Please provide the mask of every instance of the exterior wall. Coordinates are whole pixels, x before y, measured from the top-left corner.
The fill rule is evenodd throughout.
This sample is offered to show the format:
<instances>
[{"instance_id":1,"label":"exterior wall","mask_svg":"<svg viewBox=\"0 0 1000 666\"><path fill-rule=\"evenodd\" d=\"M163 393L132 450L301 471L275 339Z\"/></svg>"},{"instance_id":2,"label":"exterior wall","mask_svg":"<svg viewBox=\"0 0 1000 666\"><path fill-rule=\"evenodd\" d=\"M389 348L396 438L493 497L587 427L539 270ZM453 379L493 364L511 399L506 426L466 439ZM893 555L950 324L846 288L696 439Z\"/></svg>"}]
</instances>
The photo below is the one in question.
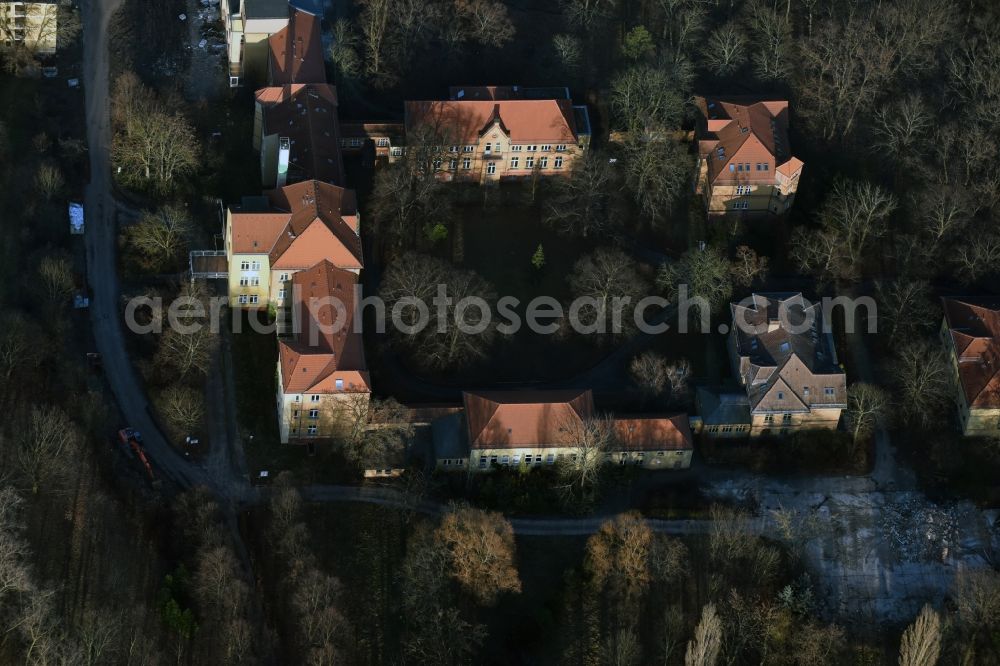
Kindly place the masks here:
<instances>
[{"instance_id":1,"label":"exterior wall","mask_svg":"<svg viewBox=\"0 0 1000 666\"><path fill-rule=\"evenodd\" d=\"M54 54L57 49L58 5L54 3L10 2L0 2L0 25L4 26L3 33L0 37L6 45L21 44L33 52L40 54Z\"/></svg>"},{"instance_id":2,"label":"exterior wall","mask_svg":"<svg viewBox=\"0 0 1000 666\"><path fill-rule=\"evenodd\" d=\"M785 213L792 206L798 183L799 171L790 179L775 171L773 182L723 183L712 184L708 182L708 173L705 158L700 158L696 191L702 194L707 211L710 215L739 214L752 216L777 215Z\"/></svg>"},{"instance_id":3,"label":"exterior wall","mask_svg":"<svg viewBox=\"0 0 1000 666\"><path fill-rule=\"evenodd\" d=\"M793 431L811 429L824 429L835 430L838 426L843 407L828 408L814 408L808 411L792 412L773 412L753 411L751 417L750 437L765 435L781 435L788 434Z\"/></svg>"},{"instance_id":4,"label":"exterior wall","mask_svg":"<svg viewBox=\"0 0 1000 666\"><path fill-rule=\"evenodd\" d=\"M230 257L227 251L229 259L228 290L230 307L248 309L258 309L267 307L269 302L270 286L270 270L268 254L235 254ZM242 296L246 296L245 303L240 302ZM241 267L245 264L249 267L245 270ZM252 302L255 296L256 303Z\"/></svg>"},{"instance_id":5,"label":"exterior wall","mask_svg":"<svg viewBox=\"0 0 1000 666\"><path fill-rule=\"evenodd\" d=\"M455 180L479 182L498 181L502 178L562 175L571 171L574 163L585 151L585 145L575 144L511 143L508 136L495 124L490 130L486 131L477 143L451 147L458 150L447 150L440 169L439 178L450 181ZM557 160L561 160L561 165L557 167ZM565 146L560 151L559 146Z\"/></svg>"},{"instance_id":6,"label":"exterior wall","mask_svg":"<svg viewBox=\"0 0 1000 666\"><path fill-rule=\"evenodd\" d=\"M745 438L750 434L751 426L747 424L725 424L723 425L716 424L712 425L706 425L703 429L704 434L711 439L734 439Z\"/></svg>"},{"instance_id":7,"label":"exterior wall","mask_svg":"<svg viewBox=\"0 0 1000 666\"><path fill-rule=\"evenodd\" d=\"M281 443L301 443L311 440L329 439L338 435L352 423L353 419L365 417L370 394L366 392L317 393L284 394L282 386L280 363L278 369L277 403L280 439ZM317 413L315 417L311 416L314 409ZM315 428L314 433L309 429Z\"/></svg>"},{"instance_id":8,"label":"exterior wall","mask_svg":"<svg viewBox=\"0 0 1000 666\"><path fill-rule=\"evenodd\" d=\"M268 60L268 48L267 39L273 34L288 25L288 18L248 19L242 14L230 14L226 6L228 0L222 0L222 19L226 27L227 53L229 64L229 76L243 78L249 77L262 79L267 72Z\"/></svg>"},{"instance_id":9,"label":"exterior wall","mask_svg":"<svg viewBox=\"0 0 1000 666\"><path fill-rule=\"evenodd\" d=\"M942 343L951 362L954 392L953 399L955 403L961 431L964 436L974 436L995 437L1000 436L1000 408L971 408L968 403L959 377L959 361L947 323L944 319L939 333Z\"/></svg>"},{"instance_id":10,"label":"exterior wall","mask_svg":"<svg viewBox=\"0 0 1000 666\"><path fill-rule=\"evenodd\" d=\"M577 447L560 447L555 446L542 448L490 449L473 449L468 458L437 459L436 466L438 470L481 472L489 471L493 464L504 466L530 465L535 466L552 465L562 460L572 460L578 453ZM689 449L677 451L672 450L658 451L613 451L606 454L606 463L621 465L639 465L647 469L687 469L690 465L693 451Z\"/></svg>"}]
</instances>

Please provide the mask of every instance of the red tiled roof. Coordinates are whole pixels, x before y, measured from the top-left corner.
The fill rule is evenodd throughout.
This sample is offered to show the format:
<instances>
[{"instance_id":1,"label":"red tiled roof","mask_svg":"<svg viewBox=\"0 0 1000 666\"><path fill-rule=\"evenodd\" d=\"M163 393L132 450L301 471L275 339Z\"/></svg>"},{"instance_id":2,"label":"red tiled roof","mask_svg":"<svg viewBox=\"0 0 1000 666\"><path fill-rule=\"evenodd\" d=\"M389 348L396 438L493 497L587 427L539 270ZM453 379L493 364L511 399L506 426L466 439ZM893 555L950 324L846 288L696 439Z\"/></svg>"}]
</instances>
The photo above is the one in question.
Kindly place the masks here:
<instances>
[{"instance_id":1,"label":"red tiled roof","mask_svg":"<svg viewBox=\"0 0 1000 666\"><path fill-rule=\"evenodd\" d=\"M430 127L441 133L444 141L459 144L475 143L497 117L509 133L510 140L516 143L536 142L557 143L576 143L577 132L571 100L562 99L533 100L477 101L448 100L434 101L405 101L405 131L410 132L419 126Z\"/></svg>"},{"instance_id":2,"label":"red tiled roof","mask_svg":"<svg viewBox=\"0 0 1000 666\"><path fill-rule=\"evenodd\" d=\"M683 413L671 416L639 416L615 418L613 424L615 435L622 450L629 451L672 450L688 450L693 448L691 432L687 416Z\"/></svg>"},{"instance_id":3,"label":"red tiled roof","mask_svg":"<svg viewBox=\"0 0 1000 666\"><path fill-rule=\"evenodd\" d=\"M788 101L733 97L724 99L696 97L695 103L704 119L698 143L700 156L707 162L709 182L740 183L773 182L776 171L790 177L804 164L790 155L788 136ZM767 170L758 170L757 164L767 164ZM749 165L749 170L740 170L743 165Z\"/></svg>"},{"instance_id":4,"label":"red tiled roof","mask_svg":"<svg viewBox=\"0 0 1000 666\"><path fill-rule=\"evenodd\" d=\"M979 304L955 299L944 299L945 318L957 353L959 379L968 404L971 408L1000 408L1000 303Z\"/></svg>"},{"instance_id":5,"label":"red tiled roof","mask_svg":"<svg viewBox=\"0 0 1000 666\"><path fill-rule=\"evenodd\" d=\"M326 83L326 78L319 17L299 9L290 7L289 24L268 38L270 54L269 63L271 85L281 85L297 83Z\"/></svg>"},{"instance_id":6,"label":"red tiled roof","mask_svg":"<svg viewBox=\"0 0 1000 666\"><path fill-rule=\"evenodd\" d=\"M267 88L257 91L257 98L261 105L264 136L276 135L290 139L289 179L308 180L313 179L337 185L343 185L345 181L340 146L340 132L337 114L337 98L335 86L326 84L310 84Z\"/></svg>"},{"instance_id":7,"label":"red tiled roof","mask_svg":"<svg viewBox=\"0 0 1000 666\"><path fill-rule=\"evenodd\" d=\"M565 445L573 428L592 416L594 409L591 390L564 390L560 391L509 391L465 392L463 398L471 448L511 448Z\"/></svg>"},{"instance_id":8,"label":"red tiled roof","mask_svg":"<svg viewBox=\"0 0 1000 666\"><path fill-rule=\"evenodd\" d=\"M366 367L361 333L354 330L355 287L358 279L354 273L338 268L331 261L323 260L308 270L297 272L292 278L293 316L297 315L297 329L292 340L279 340L279 356L284 392L289 393L314 393L340 391L369 391L370 387ZM336 379L343 380L343 389L337 389Z\"/></svg>"},{"instance_id":9,"label":"red tiled roof","mask_svg":"<svg viewBox=\"0 0 1000 666\"><path fill-rule=\"evenodd\" d=\"M357 215L356 200L353 191L316 181L306 181L268 192L273 209L265 212L249 212L231 211L232 251L237 254L268 254L272 268L304 269L327 258L344 269L360 269L363 264L361 242L357 232Z\"/></svg>"}]
</instances>

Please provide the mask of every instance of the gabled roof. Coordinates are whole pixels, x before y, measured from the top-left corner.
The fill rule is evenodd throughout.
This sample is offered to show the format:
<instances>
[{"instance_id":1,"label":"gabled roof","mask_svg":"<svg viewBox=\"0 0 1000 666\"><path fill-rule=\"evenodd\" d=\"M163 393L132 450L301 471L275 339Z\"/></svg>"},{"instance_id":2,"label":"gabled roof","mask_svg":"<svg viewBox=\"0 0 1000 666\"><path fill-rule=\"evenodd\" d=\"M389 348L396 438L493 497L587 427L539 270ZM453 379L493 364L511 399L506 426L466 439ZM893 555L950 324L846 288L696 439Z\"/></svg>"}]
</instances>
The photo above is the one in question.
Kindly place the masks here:
<instances>
[{"instance_id":1,"label":"gabled roof","mask_svg":"<svg viewBox=\"0 0 1000 666\"><path fill-rule=\"evenodd\" d=\"M498 119L514 143L534 142L541 143L576 143L577 131L572 102L566 99L553 99L539 100L518 99L514 100L467 100L405 101L405 128L408 133L419 127L429 127L440 134L445 143L466 144L477 142L481 136Z\"/></svg>"},{"instance_id":2,"label":"gabled roof","mask_svg":"<svg viewBox=\"0 0 1000 666\"><path fill-rule=\"evenodd\" d=\"M289 24L268 38L269 52L269 74L271 86L277 86L296 83L326 83L326 77L319 17L313 14L294 7L287 7L289 14Z\"/></svg>"},{"instance_id":3,"label":"gabled roof","mask_svg":"<svg viewBox=\"0 0 1000 666\"><path fill-rule=\"evenodd\" d=\"M618 446L624 451L689 450L693 448L691 432L687 416L683 413L670 416L636 416L615 418L612 423Z\"/></svg>"},{"instance_id":4,"label":"gabled roof","mask_svg":"<svg viewBox=\"0 0 1000 666\"><path fill-rule=\"evenodd\" d=\"M291 182L312 179L342 186L345 182L340 146L340 134L337 116L337 96L335 87L327 84L303 84L265 88L257 91L256 98L261 104L263 136L277 135L290 140L289 167L288 177Z\"/></svg>"},{"instance_id":5,"label":"gabled roof","mask_svg":"<svg viewBox=\"0 0 1000 666\"><path fill-rule=\"evenodd\" d=\"M279 358L284 393L316 393L340 391L370 391L361 333L355 330L354 323L356 275L324 260L307 270L296 273L291 280L292 309L296 324L294 337L290 340L279 339ZM343 389L337 389L337 379L343 380Z\"/></svg>"},{"instance_id":6,"label":"gabled roof","mask_svg":"<svg viewBox=\"0 0 1000 666\"><path fill-rule=\"evenodd\" d=\"M353 191L316 181L306 181L268 192L272 208L265 212L250 212L232 211L232 251L236 254L268 254L272 268L304 269L327 258L341 268L360 269L363 264L361 242L356 230L356 200Z\"/></svg>"},{"instance_id":7,"label":"gabled roof","mask_svg":"<svg viewBox=\"0 0 1000 666\"><path fill-rule=\"evenodd\" d=\"M971 301L945 298L943 302L946 320L957 356L959 380L968 405L972 408L989 409L1000 408L1000 301Z\"/></svg>"},{"instance_id":8,"label":"gabled roof","mask_svg":"<svg viewBox=\"0 0 1000 666\"><path fill-rule=\"evenodd\" d=\"M788 136L788 102L783 100L770 100L748 97L707 98L696 96L694 102L703 117L699 133L699 153L708 166L709 182L733 182L748 183L773 181L773 171L790 177L803 166L802 160L791 157ZM738 165L750 164L750 171L741 171ZM757 164L767 164L767 170L758 169Z\"/></svg>"},{"instance_id":9,"label":"gabled roof","mask_svg":"<svg viewBox=\"0 0 1000 666\"><path fill-rule=\"evenodd\" d=\"M554 390L550 391L506 391L464 392L463 397L468 433L468 439L471 449L536 447L550 445L558 446L568 444L573 429L594 414L592 394L590 390Z\"/></svg>"},{"instance_id":10,"label":"gabled roof","mask_svg":"<svg viewBox=\"0 0 1000 666\"><path fill-rule=\"evenodd\" d=\"M731 304L737 366L735 370L744 384L751 410L795 412L828 405L833 406L846 404L846 377L837 364L831 336L823 331L822 311L817 304L807 304L801 293L773 293L769 294L753 294L749 305L738 303Z\"/></svg>"}]
</instances>

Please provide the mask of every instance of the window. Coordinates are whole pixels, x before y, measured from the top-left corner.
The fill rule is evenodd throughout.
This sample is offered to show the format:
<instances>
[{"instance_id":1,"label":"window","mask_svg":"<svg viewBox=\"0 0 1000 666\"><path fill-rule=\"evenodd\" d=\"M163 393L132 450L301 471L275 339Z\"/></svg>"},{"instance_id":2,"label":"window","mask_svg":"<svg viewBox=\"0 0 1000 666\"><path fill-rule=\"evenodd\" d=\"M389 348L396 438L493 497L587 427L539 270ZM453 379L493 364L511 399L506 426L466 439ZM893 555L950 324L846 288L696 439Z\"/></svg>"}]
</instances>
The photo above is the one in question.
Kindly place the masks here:
<instances>
[{"instance_id":1,"label":"window","mask_svg":"<svg viewBox=\"0 0 1000 666\"><path fill-rule=\"evenodd\" d=\"M736 189L737 195L749 195L751 192L751 185L738 185Z\"/></svg>"},{"instance_id":2,"label":"window","mask_svg":"<svg viewBox=\"0 0 1000 666\"><path fill-rule=\"evenodd\" d=\"M286 297L286 289L282 288L278 290L278 300L279 300L283 301Z\"/></svg>"},{"instance_id":3,"label":"window","mask_svg":"<svg viewBox=\"0 0 1000 666\"><path fill-rule=\"evenodd\" d=\"M493 464L497 464L498 460L498 456L496 455L492 455L490 459L490 463Z\"/></svg>"},{"instance_id":4,"label":"window","mask_svg":"<svg viewBox=\"0 0 1000 666\"><path fill-rule=\"evenodd\" d=\"M549 454L546 456L546 460L547 464L554 464L555 460L555 458L554 454Z\"/></svg>"},{"instance_id":5,"label":"window","mask_svg":"<svg viewBox=\"0 0 1000 666\"><path fill-rule=\"evenodd\" d=\"M474 152L476 146L472 145L465 145L467 146L463 146L463 152L469 153Z\"/></svg>"},{"instance_id":6,"label":"window","mask_svg":"<svg viewBox=\"0 0 1000 666\"><path fill-rule=\"evenodd\" d=\"M442 160L439 158L435 158L433 161L433 168L435 171L440 170L440 169L442 165Z\"/></svg>"},{"instance_id":7,"label":"window","mask_svg":"<svg viewBox=\"0 0 1000 666\"><path fill-rule=\"evenodd\" d=\"M526 464L530 464L532 463L534 459L532 454L527 454L524 456L524 460Z\"/></svg>"},{"instance_id":8,"label":"window","mask_svg":"<svg viewBox=\"0 0 1000 666\"><path fill-rule=\"evenodd\" d=\"M279 281L284 282L288 280L289 278L289 274L287 273L281 273L279 276Z\"/></svg>"},{"instance_id":9,"label":"window","mask_svg":"<svg viewBox=\"0 0 1000 666\"><path fill-rule=\"evenodd\" d=\"M336 379L335 382L335 386L336 390L340 391L344 389L344 380L342 379Z\"/></svg>"},{"instance_id":10,"label":"window","mask_svg":"<svg viewBox=\"0 0 1000 666\"><path fill-rule=\"evenodd\" d=\"M449 152L453 152L454 153L459 151L459 146L455 145L449 147Z\"/></svg>"},{"instance_id":11,"label":"window","mask_svg":"<svg viewBox=\"0 0 1000 666\"><path fill-rule=\"evenodd\" d=\"M351 138L350 141L350 146L353 147L359 147L363 144L363 139L361 138Z\"/></svg>"},{"instance_id":12,"label":"window","mask_svg":"<svg viewBox=\"0 0 1000 666\"><path fill-rule=\"evenodd\" d=\"M318 419L319 415L319 410L317 409L313 409L309 410L309 418L312 419Z\"/></svg>"},{"instance_id":13,"label":"window","mask_svg":"<svg viewBox=\"0 0 1000 666\"><path fill-rule=\"evenodd\" d=\"M458 167L457 166L458 163L456 159L451 159L449 162L449 168L450 170L454 170Z\"/></svg>"},{"instance_id":14,"label":"window","mask_svg":"<svg viewBox=\"0 0 1000 666\"><path fill-rule=\"evenodd\" d=\"M260 269L260 262L258 261L252 261L250 264L250 270L253 271L259 271Z\"/></svg>"},{"instance_id":15,"label":"window","mask_svg":"<svg viewBox=\"0 0 1000 666\"><path fill-rule=\"evenodd\" d=\"M512 156L510 162L510 168L515 169L517 169L519 165L519 157L517 156Z\"/></svg>"},{"instance_id":16,"label":"window","mask_svg":"<svg viewBox=\"0 0 1000 666\"><path fill-rule=\"evenodd\" d=\"M462 168L467 170L471 168L471 159L469 158L464 158L462 162Z\"/></svg>"},{"instance_id":17,"label":"window","mask_svg":"<svg viewBox=\"0 0 1000 666\"><path fill-rule=\"evenodd\" d=\"M243 277L239 279L239 284L242 288L249 285L249 278Z\"/></svg>"},{"instance_id":18,"label":"window","mask_svg":"<svg viewBox=\"0 0 1000 666\"><path fill-rule=\"evenodd\" d=\"M826 387L825 386L824 391L825 396L829 397L833 397L835 394L835 389L832 387Z\"/></svg>"},{"instance_id":19,"label":"window","mask_svg":"<svg viewBox=\"0 0 1000 666\"><path fill-rule=\"evenodd\" d=\"M745 210L749 209L749 201L734 201L733 204L733 210Z\"/></svg>"},{"instance_id":20,"label":"window","mask_svg":"<svg viewBox=\"0 0 1000 666\"><path fill-rule=\"evenodd\" d=\"M805 396L809 396L810 394L810 387L806 386L804 386L803 389L803 395Z\"/></svg>"},{"instance_id":21,"label":"window","mask_svg":"<svg viewBox=\"0 0 1000 666\"><path fill-rule=\"evenodd\" d=\"M500 463L504 465L509 465L510 461L510 456L508 455L503 455L500 459Z\"/></svg>"},{"instance_id":22,"label":"window","mask_svg":"<svg viewBox=\"0 0 1000 666\"><path fill-rule=\"evenodd\" d=\"M316 403L320 402L320 396L315 394L310 396L310 401L314 403Z\"/></svg>"},{"instance_id":23,"label":"window","mask_svg":"<svg viewBox=\"0 0 1000 666\"><path fill-rule=\"evenodd\" d=\"M241 261L240 268L241 271L248 271L250 266L250 262L245 260Z\"/></svg>"},{"instance_id":24,"label":"window","mask_svg":"<svg viewBox=\"0 0 1000 666\"><path fill-rule=\"evenodd\" d=\"M252 304L258 304L259 300L259 299L258 295L250 295L249 298L249 303Z\"/></svg>"},{"instance_id":25,"label":"window","mask_svg":"<svg viewBox=\"0 0 1000 666\"><path fill-rule=\"evenodd\" d=\"M539 168L543 169L547 168L548 164L548 156L544 156L539 159Z\"/></svg>"},{"instance_id":26,"label":"window","mask_svg":"<svg viewBox=\"0 0 1000 666\"><path fill-rule=\"evenodd\" d=\"M534 458L534 464L539 466L542 462L542 456L541 454L537 454Z\"/></svg>"},{"instance_id":27,"label":"window","mask_svg":"<svg viewBox=\"0 0 1000 666\"><path fill-rule=\"evenodd\" d=\"M763 166L763 171L767 172L768 170L769 172L769 164L767 163L765 163L761 166Z\"/></svg>"},{"instance_id":28,"label":"window","mask_svg":"<svg viewBox=\"0 0 1000 666\"><path fill-rule=\"evenodd\" d=\"M514 152L519 152L522 150L523 146L519 145L511 145L511 151Z\"/></svg>"},{"instance_id":29,"label":"window","mask_svg":"<svg viewBox=\"0 0 1000 666\"><path fill-rule=\"evenodd\" d=\"M377 146L382 147L388 147L390 144L389 138L378 138L377 141Z\"/></svg>"},{"instance_id":30,"label":"window","mask_svg":"<svg viewBox=\"0 0 1000 666\"><path fill-rule=\"evenodd\" d=\"M782 419L783 423L790 423L792 420L792 414L788 413L784 413Z\"/></svg>"},{"instance_id":31,"label":"window","mask_svg":"<svg viewBox=\"0 0 1000 666\"><path fill-rule=\"evenodd\" d=\"M314 436L318 434L318 426L314 425L310 425L307 429L307 433L310 435Z\"/></svg>"},{"instance_id":32,"label":"window","mask_svg":"<svg viewBox=\"0 0 1000 666\"><path fill-rule=\"evenodd\" d=\"M551 145L547 144L543 144L540 148L542 152L549 152L551 149Z\"/></svg>"},{"instance_id":33,"label":"window","mask_svg":"<svg viewBox=\"0 0 1000 666\"><path fill-rule=\"evenodd\" d=\"M492 175L496 173L496 164L495 162L491 162L487 164L487 174Z\"/></svg>"},{"instance_id":34,"label":"window","mask_svg":"<svg viewBox=\"0 0 1000 666\"><path fill-rule=\"evenodd\" d=\"M513 456L512 463L516 465L520 464L521 456L520 454L514 454Z\"/></svg>"},{"instance_id":35,"label":"window","mask_svg":"<svg viewBox=\"0 0 1000 666\"><path fill-rule=\"evenodd\" d=\"M486 468L488 464L488 460L486 456L481 456L479 460L479 467L480 469L484 469Z\"/></svg>"},{"instance_id":36,"label":"window","mask_svg":"<svg viewBox=\"0 0 1000 666\"><path fill-rule=\"evenodd\" d=\"M738 172L742 172L743 170L743 165L744 164L740 163L736 165L736 171Z\"/></svg>"},{"instance_id":37,"label":"window","mask_svg":"<svg viewBox=\"0 0 1000 666\"><path fill-rule=\"evenodd\" d=\"M732 426L726 425L728 426L723 426L721 430L724 433L729 433L733 430Z\"/></svg>"},{"instance_id":38,"label":"window","mask_svg":"<svg viewBox=\"0 0 1000 666\"><path fill-rule=\"evenodd\" d=\"M402 148L400 147L393 147L390 151L391 156L402 156L403 152Z\"/></svg>"},{"instance_id":39,"label":"window","mask_svg":"<svg viewBox=\"0 0 1000 666\"><path fill-rule=\"evenodd\" d=\"M260 278L258 277L254 277L250 278L250 285L253 286L259 286L260 282Z\"/></svg>"},{"instance_id":40,"label":"window","mask_svg":"<svg viewBox=\"0 0 1000 666\"><path fill-rule=\"evenodd\" d=\"M451 460L449 459L444 459L443 463L445 467L446 466L450 466L451 464Z\"/></svg>"},{"instance_id":41,"label":"window","mask_svg":"<svg viewBox=\"0 0 1000 666\"><path fill-rule=\"evenodd\" d=\"M736 167L735 164L730 163L729 168L730 172L735 172ZM720 158L721 160L721 155Z\"/></svg>"},{"instance_id":42,"label":"window","mask_svg":"<svg viewBox=\"0 0 1000 666\"><path fill-rule=\"evenodd\" d=\"M298 418L300 415L300 410L293 410L292 414L293 418Z\"/></svg>"},{"instance_id":43,"label":"window","mask_svg":"<svg viewBox=\"0 0 1000 666\"><path fill-rule=\"evenodd\" d=\"M525 162L525 168L526 168L530 169L534 167L534 157L532 156L527 156Z\"/></svg>"},{"instance_id":44,"label":"window","mask_svg":"<svg viewBox=\"0 0 1000 666\"><path fill-rule=\"evenodd\" d=\"M563 152L567 149L565 144L559 144L557 145L556 146L556 152Z\"/></svg>"},{"instance_id":45,"label":"window","mask_svg":"<svg viewBox=\"0 0 1000 666\"><path fill-rule=\"evenodd\" d=\"M744 171L749 172L750 170L750 163L743 163Z\"/></svg>"},{"instance_id":46,"label":"window","mask_svg":"<svg viewBox=\"0 0 1000 666\"><path fill-rule=\"evenodd\" d=\"M485 145L485 153L487 154L491 153L492 149L492 143L488 142Z\"/></svg>"},{"instance_id":47,"label":"window","mask_svg":"<svg viewBox=\"0 0 1000 666\"><path fill-rule=\"evenodd\" d=\"M771 414L767 414L764 418L764 422L767 423L773 423L775 417Z\"/></svg>"},{"instance_id":48,"label":"window","mask_svg":"<svg viewBox=\"0 0 1000 666\"><path fill-rule=\"evenodd\" d=\"M778 392L777 395L777 399L779 400L783 400L784 398L784 393L782 392Z\"/></svg>"},{"instance_id":49,"label":"window","mask_svg":"<svg viewBox=\"0 0 1000 666\"><path fill-rule=\"evenodd\" d=\"M554 160L554 168L558 169L562 168L563 164L563 157L561 156L557 156Z\"/></svg>"},{"instance_id":50,"label":"window","mask_svg":"<svg viewBox=\"0 0 1000 666\"><path fill-rule=\"evenodd\" d=\"M535 152L537 148L537 145L527 145L525 149L529 152Z\"/></svg>"}]
</instances>

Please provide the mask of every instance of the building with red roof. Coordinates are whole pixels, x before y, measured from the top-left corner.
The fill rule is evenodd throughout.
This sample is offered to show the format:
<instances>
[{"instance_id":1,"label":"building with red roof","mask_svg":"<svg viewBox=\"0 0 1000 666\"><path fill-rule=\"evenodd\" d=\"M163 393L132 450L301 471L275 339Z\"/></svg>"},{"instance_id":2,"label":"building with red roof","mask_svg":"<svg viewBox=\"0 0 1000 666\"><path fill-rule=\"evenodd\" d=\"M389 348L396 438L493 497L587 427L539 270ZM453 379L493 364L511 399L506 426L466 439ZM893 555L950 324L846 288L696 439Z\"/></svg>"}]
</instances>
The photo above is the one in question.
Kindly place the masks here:
<instances>
[{"instance_id":1,"label":"building with red roof","mask_svg":"<svg viewBox=\"0 0 1000 666\"><path fill-rule=\"evenodd\" d=\"M695 105L700 112L697 130L699 162L696 189L703 197L709 215L737 215L750 217L783 214L792 206L804 163L791 154L788 135L789 110L787 101L737 97L717 98L695 97Z\"/></svg>"},{"instance_id":2,"label":"building with red roof","mask_svg":"<svg viewBox=\"0 0 1000 666\"><path fill-rule=\"evenodd\" d=\"M956 382L955 400L963 434L996 437L1000 432L1000 300L959 299L943 298L944 316L941 331L942 342L952 361Z\"/></svg>"}]
</instances>

